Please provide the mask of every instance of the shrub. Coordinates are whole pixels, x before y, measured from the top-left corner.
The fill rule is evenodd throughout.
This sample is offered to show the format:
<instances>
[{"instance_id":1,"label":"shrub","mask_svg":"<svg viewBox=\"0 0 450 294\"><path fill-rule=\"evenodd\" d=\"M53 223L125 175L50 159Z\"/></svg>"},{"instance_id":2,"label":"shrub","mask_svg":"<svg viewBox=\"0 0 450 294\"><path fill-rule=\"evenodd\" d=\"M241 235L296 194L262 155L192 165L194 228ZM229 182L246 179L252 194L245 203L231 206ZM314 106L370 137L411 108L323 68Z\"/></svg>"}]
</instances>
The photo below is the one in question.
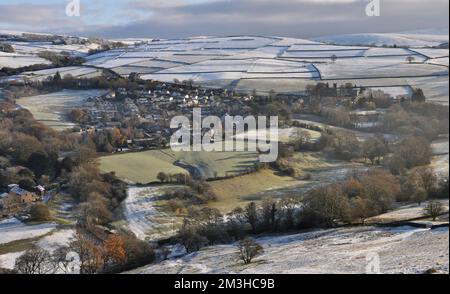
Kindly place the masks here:
<instances>
[{"instance_id":1,"label":"shrub","mask_svg":"<svg viewBox=\"0 0 450 294\"><path fill-rule=\"evenodd\" d=\"M357 138L354 133L342 132L341 133L334 135L331 147L333 151L335 156L340 159L346 160L350 160L356 158L360 156L360 144Z\"/></svg>"},{"instance_id":2,"label":"shrub","mask_svg":"<svg viewBox=\"0 0 450 294\"><path fill-rule=\"evenodd\" d=\"M209 241L206 237L202 236L196 231L194 227L188 225L184 225L182 229L180 230L178 235L178 239L180 242L185 248L188 253L197 251L208 244L210 242Z\"/></svg>"},{"instance_id":3,"label":"shrub","mask_svg":"<svg viewBox=\"0 0 450 294\"><path fill-rule=\"evenodd\" d=\"M151 263L155 260L155 253L154 249L148 242L142 241L133 236L126 235L122 235L123 245L125 252L126 259L124 267L133 268Z\"/></svg>"},{"instance_id":4,"label":"shrub","mask_svg":"<svg viewBox=\"0 0 450 294\"><path fill-rule=\"evenodd\" d=\"M335 225L337 221L342 221L347 222L350 218L350 208L348 199L343 192L339 185L327 185L329 186L320 187L313 190L308 193L303 200L304 207L309 219L310 225L325 226L327 227Z\"/></svg>"},{"instance_id":5,"label":"shrub","mask_svg":"<svg viewBox=\"0 0 450 294\"><path fill-rule=\"evenodd\" d=\"M430 145L428 141L420 137L408 136L395 146L394 147L394 153L388 162L388 166L394 174L399 174L405 169L410 169L414 167L419 166L427 165L431 162L432 152Z\"/></svg>"},{"instance_id":6,"label":"shrub","mask_svg":"<svg viewBox=\"0 0 450 294\"><path fill-rule=\"evenodd\" d=\"M255 257L264 253L262 246L255 241L249 238L246 238L238 242L238 249L239 257L244 263L245 264L250 264Z\"/></svg>"},{"instance_id":7,"label":"shrub","mask_svg":"<svg viewBox=\"0 0 450 294\"><path fill-rule=\"evenodd\" d=\"M363 196L370 202L370 206L371 214L375 215L379 213L384 213L391 209L393 203L398 199L401 194L401 187L399 182L395 176L388 172L383 170L375 170L377 171L372 171L365 175L361 177L360 181L364 187Z\"/></svg>"},{"instance_id":8,"label":"shrub","mask_svg":"<svg viewBox=\"0 0 450 294\"><path fill-rule=\"evenodd\" d=\"M444 211L444 207L442 203L438 201L430 201L427 205L424 210L425 215L432 217L433 221L435 221L439 215L440 216Z\"/></svg>"},{"instance_id":9,"label":"shrub","mask_svg":"<svg viewBox=\"0 0 450 294\"><path fill-rule=\"evenodd\" d=\"M15 50L13 46L9 44L4 43L0 43L0 52L13 53L15 52Z\"/></svg>"},{"instance_id":10,"label":"shrub","mask_svg":"<svg viewBox=\"0 0 450 294\"><path fill-rule=\"evenodd\" d=\"M164 183L168 181L169 180L169 176L165 173L163 172L159 172L157 175L157 179L162 183Z\"/></svg>"},{"instance_id":11,"label":"shrub","mask_svg":"<svg viewBox=\"0 0 450 294\"><path fill-rule=\"evenodd\" d=\"M46 204L39 203L32 206L30 210L31 219L34 221L46 221L50 219L50 211Z\"/></svg>"}]
</instances>

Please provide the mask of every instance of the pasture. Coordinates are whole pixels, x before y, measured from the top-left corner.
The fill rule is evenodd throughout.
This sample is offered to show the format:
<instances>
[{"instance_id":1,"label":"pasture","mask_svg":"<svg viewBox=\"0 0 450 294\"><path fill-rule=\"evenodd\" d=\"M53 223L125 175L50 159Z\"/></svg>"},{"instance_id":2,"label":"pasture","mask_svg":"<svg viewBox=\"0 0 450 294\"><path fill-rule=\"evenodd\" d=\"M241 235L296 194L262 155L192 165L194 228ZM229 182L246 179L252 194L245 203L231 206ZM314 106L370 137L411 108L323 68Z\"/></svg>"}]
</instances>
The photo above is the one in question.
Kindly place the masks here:
<instances>
[{"instance_id":1,"label":"pasture","mask_svg":"<svg viewBox=\"0 0 450 294\"><path fill-rule=\"evenodd\" d=\"M165 150L153 150L141 152L111 155L105 156L100 158L100 169L104 172L115 172L118 177L130 183L140 183L144 184L158 181L157 176L160 171L169 174L189 173L187 169L200 174L205 178L222 177L244 173L256 163L256 154L249 152L174 152L169 149ZM179 166L187 167L185 169Z\"/></svg>"}]
</instances>

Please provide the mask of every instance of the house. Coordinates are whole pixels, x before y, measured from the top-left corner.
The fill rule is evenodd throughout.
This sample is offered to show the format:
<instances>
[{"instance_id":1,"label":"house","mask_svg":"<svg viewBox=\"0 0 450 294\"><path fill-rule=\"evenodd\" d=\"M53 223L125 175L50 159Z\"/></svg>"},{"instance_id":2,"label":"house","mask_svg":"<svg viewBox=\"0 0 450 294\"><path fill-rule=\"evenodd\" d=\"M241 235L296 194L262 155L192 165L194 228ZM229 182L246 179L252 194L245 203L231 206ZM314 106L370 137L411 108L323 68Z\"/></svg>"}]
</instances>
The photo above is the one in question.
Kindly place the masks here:
<instances>
[{"instance_id":1,"label":"house","mask_svg":"<svg viewBox=\"0 0 450 294\"><path fill-rule=\"evenodd\" d=\"M42 197L44 196L46 191L44 187L40 185L39 185L35 187L35 191L38 196Z\"/></svg>"},{"instance_id":2,"label":"house","mask_svg":"<svg viewBox=\"0 0 450 294\"><path fill-rule=\"evenodd\" d=\"M13 204L28 203L34 202L38 199L37 195L33 193L21 188L17 184L13 184L8 186L9 190L9 194L8 192L7 195L2 194L2 199L1 197L2 205L4 206L8 206Z\"/></svg>"},{"instance_id":3,"label":"house","mask_svg":"<svg viewBox=\"0 0 450 294\"><path fill-rule=\"evenodd\" d=\"M35 201L36 199L36 194L33 193L28 191L21 188L18 185L16 186L10 190L9 194L11 194L16 197L20 203L30 203Z\"/></svg>"}]
</instances>

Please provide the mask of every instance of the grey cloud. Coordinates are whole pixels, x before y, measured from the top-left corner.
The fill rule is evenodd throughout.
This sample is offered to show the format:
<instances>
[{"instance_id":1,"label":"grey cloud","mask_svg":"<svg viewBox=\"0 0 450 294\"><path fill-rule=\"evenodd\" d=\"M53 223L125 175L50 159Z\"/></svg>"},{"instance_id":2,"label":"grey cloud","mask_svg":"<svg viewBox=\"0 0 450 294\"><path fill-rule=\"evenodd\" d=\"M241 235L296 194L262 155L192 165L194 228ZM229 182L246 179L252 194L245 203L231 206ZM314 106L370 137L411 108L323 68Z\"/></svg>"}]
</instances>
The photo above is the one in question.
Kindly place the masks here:
<instances>
[{"instance_id":1,"label":"grey cloud","mask_svg":"<svg viewBox=\"0 0 450 294\"><path fill-rule=\"evenodd\" d=\"M81 31L86 30L87 26L84 20L84 16L90 16L98 12L88 6L83 6L82 9L83 14L82 17L68 17L65 13L65 9L67 2L62 2L58 4L47 4L49 5L24 3L18 4L0 4L0 28L15 30L21 30L33 32L54 33L59 33L63 34L72 31Z\"/></svg>"},{"instance_id":2,"label":"grey cloud","mask_svg":"<svg viewBox=\"0 0 450 294\"><path fill-rule=\"evenodd\" d=\"M118 38L129 37L150 37L171 38L201 35L235 35L242 34L305 37L349 33L380 32L391 32L438 27L448 28L448 10L449 4L447 0L432 0L428 1L410 0L381 0L381 16L369 18L365 14L366 0L211 0L193 4L183 0L154 0L146 1L135 0L124 3L120 15L109 23L85 24L82 19L60 18L64 8L34 4L29 7L9 5L0 5L0 23L8 22L12 24L69 33ZM91 17L102 16L102 10L93 9L94 4L84 4L85 13ZM114 26L110 23L122 23Z\"/></svg>"},{"instance_id":3,"label":"grey cloud","mask_svg":"<svg viewBox=\"0 0 450 294\"><path fill-rule=\"evenodd\" d=\"M286 36L307 37L333 34L375 32L392 32L424 28L441 27L448 27L448 1L442 0L423 1L387 0L382 0L382 16L369 18L365 14L366 1L325 1L284 0L280 1L258 0L220 0L189 5L184 4L177 0L169 5L156 5L143 1L136 1L128 8L133 9L147 10L152 13L147 19L124 26L99 29L100 34L110 37L128 36L172 38L199 35L225 35L248 34L260 35L267 34Z\"/></svg>"}]
</instances>

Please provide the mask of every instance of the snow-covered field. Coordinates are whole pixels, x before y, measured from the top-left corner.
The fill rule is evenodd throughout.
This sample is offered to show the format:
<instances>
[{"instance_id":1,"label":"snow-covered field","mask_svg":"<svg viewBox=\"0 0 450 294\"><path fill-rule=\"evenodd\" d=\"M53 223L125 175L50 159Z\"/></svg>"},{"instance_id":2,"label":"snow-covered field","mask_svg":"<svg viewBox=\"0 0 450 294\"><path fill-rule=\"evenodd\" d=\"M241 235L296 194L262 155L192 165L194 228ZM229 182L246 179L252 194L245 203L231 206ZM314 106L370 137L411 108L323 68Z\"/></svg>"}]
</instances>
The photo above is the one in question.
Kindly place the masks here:
<instances>
[{"instance_id":1,"label":"snow-covered field","mask_svg":"<svg viewBox=\"0 0 450 294\"><path fill-rule=\"evenodd\" d=\"M443 77L448 79L448 49L417 48L443 42L449 38L441 31L432 31L427 34L423 32L383 35L372 34L341 37L345 40L350 40L349 44L332 45L319 42L293 38L239 36L219 38L208 37L174 40L158 40L124 50L117 49L89 56L86 64L111 69L124 77L133 72L142 73L142 78L167 82L189 80L208 87L228 87L242 92L257 89L268 92L271 88L278 92L304 92L307 85L321 80L341 82L352 80L359 85L365 85L396 87L411 86L406 78L419 79L429 78L426 87L432 90L424 92L438 102L447 100L448 85L444 88L439 79ZM380 45L381 40L410 40L414 48L391 48L369 47L373 44L364 42L374 37L378 40L375 44ZM414 57L413 63L408 61L407 57ZM333 55L337 57L336 61L331 60ZM401 83L397 79L403 79Z\"/></svg>"},{"instance_id":2,"label":"snow-covered field","mask_svg":"<svg viewBox=\"0 0 450 294\"><path fill-rule=\"evenodd\" d=\"M449 49L439 49L421 48L415 48L417 49L413 49L413 51L417 52L430 58L436 58L449 57Z\"/></svg>"},{"instance_id":3,"label":"snow-covered field","mask_svg":"<svg viewBox=\"0 0 450 294\"><path fill-rule=\"evenodd\" d=\"M161 263L148 266L132 271L131 273L159 274L163 273L182 274L205 273L284 274L361 273L375 273L379 264L379 272L391 274L398 273L417 274L433 268L443 273L449 273L449 233L448 228L434 229L418 229L410 227L388 228L365 227L337 229L320 230L292 235L260 237L256 239L264 248L264 254L258 257L249 265L244 265L238 258L235 244L208 247L197 252L178 258L170 259ZM370 272L366 269L376 269Z\"/></svg>"},{"instance_id":4,"label":"snow-covered field","mask_svg":"<svg viewBox=\"0 0 450 294\"><path fill-rule=\"evenodd\" d=\"M55 223L45 223L34 225L28 225L13 217L0 221L0 247L2 250L0 254L0 268L13 269L14 267L15 260L25 252L25 249L16 249L16 247L9 246L10 243L15 242L23 243L24 248L30 248L33 246L47 250L51 253L59 247L63 246L67 246L70 242L74 235L74 230L69 228L65 229L59 229ZM6 248L2 248L2 246L6 246Z\"/></svg>"},{"instance_id":5,"label":"snow-covered field","mask_svg":"<svg viewBox=\"0 0 450 294\"><path fill-rule=\"evenodd\" d=\"M52 252L59 248L63 246L67 246L73 238L75 233L73 229L65 229L61 230L58 230L53 233L42 238L36 243L37 246L44 249L50 251L48 252Z\"/></svg>"},{"instance_id":6,"label":"snow-covered field","mask_svg":"<svg viewBox=\"0 0 450 294\"><path fill-rule=\"evenodd\" d=\"M301 93L305 91L307 85L323 80L340 83L353 82L362 86L383 86L387 87L410 86L424 87L424 92L431 101L448 104L448 82L443 85L442 78L448 80L448 49L438 49L429 47L448 42L448 30L429 30L394 34L362 34L319 38L315 41L293 38L253 36L207 37L166 40L143 39L136 44L130 41L128 49L115 49L87 56L84 54L90 49L94 49L95 45L53 45L49 43L34 43L14 42L17 54L0 54L0 66L20 66L46 62L35 55L43 50L58 51L65 51L86 57L85 67L70 67L57 69L63 75L69 74L75 77L94 77L101 74L101 68L109 69L125 77L134 72L141 74L143 79L156 80L167 82L191 80L195 83L209 87L226 87L241 92L248 92L256 88L268 93L272 88L277 92ZM41 81L55 74L57 70L46 70L27 73L14 78L24 78ZM410 46L410 48L376 47L384 45ZM412 63L407 62L407 57L415 57ZM336 56L337 60L333 61L331 56ZM403 79L400 84L398 79Z\"/></svg>"},{"instance_id":7,"label":"snow-covered field","mask_svg":"<svg viewBox=\"0 0 450 294\"><path fill-rule=\"evenodd\" d=\"M449 67L449 57L444 57L442 58L429 59L427 62L427 63L441 65Z\"/></svg>"},{"instance_id":8,"label":"snow-covered field","mask_svg":"<svg viewBox=\"0 0 450 294\"><path fill-rule=\"evenodd\" d=\"M43 51L50 51L58 53L65 52L69 53L73 55L80 55L82 56L88 53L89 50L94 49L98 49L100 45L96 44L83 45L79 44L67 45L55 45L50 42L32 42L34 43L26 42L9 42L14 48L16 52L26 54L37 54Z\"/></svg>"},{"instance_id":9,"label":"snow-covered field","mask_svg":"<svg viewBox=\"0 0 450 294\"><path fill-rule=\"evenodd\" d=\"M429 77L424 77L420 78L410 77L406 79L407 83L412 86L420 88L424 91L425 97L426 95L428 101L442 104L447 105L449 104L449 79L448 74L447 76Z\"/></svg>"},{"instance_id":10,"label":"snow-covered field","mask_svg":"<svg viewBox=\"0 0 450 294\"><path fill-rule=\"evenodd\" d=\"M73 44L65 45L63 44L57 45L50 42L32 42L12 41L8 41L4 43L10 44L14 49L15 53L10 53L0 52L0 69L4 67L18 68L21 67L39 64L52 64L48 60L38 57L38 54L47 51L58 53L65 53L78 56L86 56L90 49L97 49L101 46L98 44ZM26 32L20 32L1 30L0 34L5 35L9 35L20 36ZM32 33L36 35L46 35L44 34L38 34Z\"/></svg>"},{"instance_id":11,"label":"snow-covered field","mask_svg":"<svg viewBox=\"0 0 450 294\"><path fill-rule=\"evenodd\" d=\"M31 239L39 237L48 234L56 228L56 224L51 224L27 225L14 218L10 218L0 222L0 244L6 244L15 241L26 239Z\"/></svg>"},{"instance_id":12,"label":"snow-covered field","mask_svg":"<svg viewBox=\"0 0 450 294\"><path fill-rule=\"evenodd\" d=\"M105 92L102 90L64 90L59 92L48 94L21 98L17 100L17 104L24 108L28 109L34 115L35 119L49 126L59 130L69 128L73 126L73 124L67 121L66 115L71 108L79 106L81 104L90 97L96 97L101 95Z\"/></svg>"},{"instance_id":13,"label":"snow-covered field","mask_svg":"<svg viewBox=\"0 0 450 294\"><path fill-rule=\"evenodd\" d=\"M39 234L35 233L29 234L24 234L21 236L16 235L14 238L15 240L8 241L7 243L20 240L43 237L36 241L31 243L35 246L44 249L51 253L52 253L58 248L69 245L74 235L74 230L70 229L65 229L59 230L54 227L57 227L53 225L48 229L42 228ZM16 259L26 252L24 251L20 251L16 252L11 252L4 254L0 255L0 268L13 269L15 264ZM0 223L0 239L3 232ZM13 220L12 222L17 222Z\"/></svg>"},{"instance_id":14,"label":"snow-covered field","mask_svg":"<svg viewBox=\"0 0 450 294\"><path fill-rule=\"evenodd\" d=\"M13 253L9 253L2 255L0 255L0 268L8 269L12 269L14 268L16 259L20 257L24 252L11 252Z\"/></svg>"},{"instance_id":15,"label":"snow-covered field","mask_svg":"<svg viewBox=\"0 0 450 294\"><path fill-rule=\"evenodd\" d=\"M281 56L284 58L290 58L310 60L311 59L329 59L333 56L336 56L338 58L350 58L363 57L365 50L339 50L333 51L319 50L314 51L287 51Z\"/></svg>"},{"instance_id":16,"label":"snow-covered field","mask_svg":"<svg viewBox=\"0 0 450 294\"><path fill-rule=\"evenodd\" d=\"M323 79L355 79L370 78L374 79L378 78L403 77L430 76L448 76L448 70L442 67L428 64L408 64L403 57L397 58L387 57L389 58L365 58L343 59L338 60L334 63L327 63L315 64L321 73ZM416 57L417 61L420 57Z\"/></svg>"},{"instance_id":17,"label":"snow-covered field","mask_svg":"<svg viewBox=\"0 0 450 294\"><path fill-rule=\"evenodd\" d=\"M50 62L42 58L36 56L13 53L8 53L0 52L0 69L4 67L16 68L28 66L36 64L50 64Z\"/></svg>"},{"instance_id":18,"label":"snow-covered field","mask_svg":"<svg viewBox=\"0 0 450 294\"><path fill-rule=\"evenodd\" d=\"M177 188L175 185L170 187L129 187L128 191L128 195L123 205L123 209L128 229L137 236L136 237L142 240L155 240L173 235L175 231L179 228L176 217L166 214L158 205L159 197L163 195L164 193Z\"/></svg>"},{"instance_id":19,"label":"snow-covered field","mask_svg":"<svg viewBox=\"0 0 450 294\"><path fill-rule=\"evenodd\" d=\"M386 48L374 47L367 50L366 49L365 56L368 57L374 57L393 56L403 56L418 55L417 53L405 48Z\"/></svg>"},{"instance_id":20,"label":"snow-covered field","mask_svg":"<svg viewBox=\"0 0 450 294\"><path fill-rule=\"evenodd\" d=\"M394 210L381 215L370 218L366 221L367 224L376 223L385 223L399 221L408 221L414 219L419 218L424 216L424 210L428 203L429 202L425 202L418 205L417 203L409 204L398 204L399 206ZM448 213L449 209L449 200L438 200L443 204L444 208L444 212Z\"/></svg>"},{"instance_id":21,"label":"snow-covered field","mask_svg":"<svg viewBox=\"0 0 450 294\"><path fill-rule=\"evenodd\" d=\"M315 41L343 45L353 45L384 46L382 45L391 46L395 45L400 46L425 47L438 46L449 41L449 33L448 29L429 29L431 30L426 30L410 32L396 33L377 33L357 34L330 36L315 38Z\"/></svg>"},{"instance_id":22,"label":"snow-covered field","mask_svg":"<svg viewBox=\"0 0 450 294\"><path fill-rule=\"evenodd\" d=\"M86 78L98 76L101 76L101 71L95 68L80 66L71 66L69 67L65 67L48 69L30 72L26 72L21 74L16 77L19 79L27 79L33 81L43 81L54 76L58 71L62 77L68 76L69 75L75 78Z\"/></svg>"}]
</instances>

